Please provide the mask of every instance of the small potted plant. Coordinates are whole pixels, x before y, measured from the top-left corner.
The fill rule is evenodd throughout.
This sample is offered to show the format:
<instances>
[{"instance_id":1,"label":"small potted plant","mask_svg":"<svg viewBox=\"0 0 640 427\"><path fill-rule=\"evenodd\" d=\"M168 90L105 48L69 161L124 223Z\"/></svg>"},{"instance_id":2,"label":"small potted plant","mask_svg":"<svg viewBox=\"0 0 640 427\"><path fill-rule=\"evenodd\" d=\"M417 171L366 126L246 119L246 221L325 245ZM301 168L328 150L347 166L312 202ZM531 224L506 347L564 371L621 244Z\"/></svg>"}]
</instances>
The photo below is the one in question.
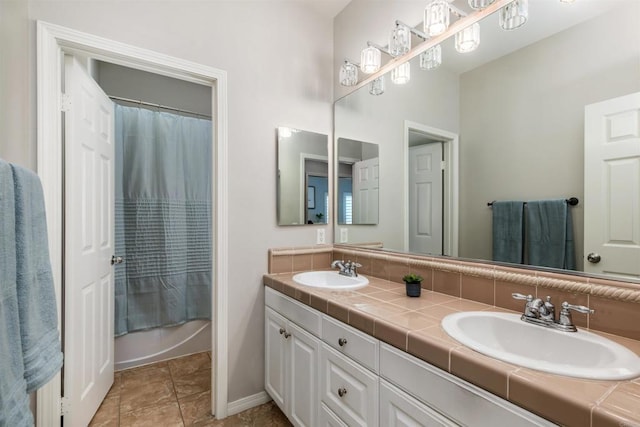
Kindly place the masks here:
<instances>
[{"instance_id":1,"label":"small potted plant","mask_svg":"<svg viewBox=\"0 0 640 427\"><path fill-rule=\"evenodd\" d=\"M412 273L406 275L402 278L406 285L406 292L407 296L412 297L419 297L421 293L421 283L423 278L416 274Z\"/></svg>"}]
</instances>

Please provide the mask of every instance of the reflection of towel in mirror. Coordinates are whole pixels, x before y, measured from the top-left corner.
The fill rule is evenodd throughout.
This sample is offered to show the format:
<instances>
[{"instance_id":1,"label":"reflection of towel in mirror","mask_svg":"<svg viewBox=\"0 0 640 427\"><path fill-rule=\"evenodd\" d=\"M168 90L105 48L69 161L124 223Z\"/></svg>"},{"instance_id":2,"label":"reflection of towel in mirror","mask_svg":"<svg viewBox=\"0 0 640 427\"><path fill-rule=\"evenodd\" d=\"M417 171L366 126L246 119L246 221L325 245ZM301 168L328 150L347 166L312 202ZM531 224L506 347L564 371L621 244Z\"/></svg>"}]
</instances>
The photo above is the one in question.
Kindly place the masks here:
<instances>
[{"instance_id":1,"label":"reflection of towel in mirror","mask_svg":"<svg viewBox=\"0 0 640 427\"><path fill-rule=\"evenodd\" d=\"M575 254L571 214L570 209L565 199L557 199L555 200L533 201L527 203L527 240L528 260L530 265L575 270Z\"/></svg>"},{"instance_id":2,"label":"reflection of towel in mirror","mask_svg":"<svg viewBox=\"0 0 640 427\"><path fill-rule=\"evenodd\" d=\"M492 205L493 227L493 260L512 263L523 263L524 231L523 210L524 206L524 202L520 201L495 201Z\"/></svg>"}]
</instances>

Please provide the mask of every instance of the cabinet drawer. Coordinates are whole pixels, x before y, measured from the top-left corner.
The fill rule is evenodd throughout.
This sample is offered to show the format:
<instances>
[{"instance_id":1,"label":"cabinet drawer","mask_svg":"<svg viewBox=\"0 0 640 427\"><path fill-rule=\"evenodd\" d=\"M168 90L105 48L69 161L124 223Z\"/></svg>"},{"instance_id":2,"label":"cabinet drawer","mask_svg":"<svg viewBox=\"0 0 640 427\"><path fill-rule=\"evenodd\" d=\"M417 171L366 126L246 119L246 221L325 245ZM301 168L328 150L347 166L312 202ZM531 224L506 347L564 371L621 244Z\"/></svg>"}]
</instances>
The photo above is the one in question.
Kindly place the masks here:
<instances>
[{"instance_id":1,"label":"cabinet drawer","mask_svg":"<svg viewBox=\"0 0 640 427\"><path fill-rule=\"evenodd\" d=\"M334 350L323 342L321 346L321 400L344 422L350 426L374 427L378 425L378 377L366 369L360 366L350 359Z\"/></svg>"},{"instance_id":2,"label":"cabinet drawer","mask_svg":"<svg viewBox=\"0 0 640 427\"><path fill-rule=\"evenodd\" d=\"M354 328L327 316L323 314L322 329L322 339L328 344L339 352L348 356L359 362L366 367L377 373L378 371L378 358L379 354L378 347L378 340L370 336L359 331Z\"/></svg>"},{"instance_id":3,"label":"cabinet drawer","mask_svg":"<svg viewBox=\"0 0 640 427\"><path fill-rule=\"evenodd\" d=\"M436 408L447 417L462 425L482 427L508 426L512 427L527 426L553 426L556 425L511 403L414 357L383 343L380 346L380 375L387 380L415 397L430 406Z\"/></svg>"},{"instance_id":4,"label":"cabinet drawer","mask_svg":"<svg viewBox=\"0 0 640 427\"><path fill-rule=\"evenodd\" d=\"M321 404L320 407L318 423L318 427L349 427L345 423L340 420L325 404Z\"/></svg>"},{"instance_id":5,"label":"cabinet drawer","mask_svg":"<svg viewBox=\"0 0 640 427\"><path fill-rule=\"evenodd\" d=\"M406 426L425 427L457 427L457 425L445 417L384 380L380 380L380 425L387 427L402 427Z\"/></svg>"},{"instance_id":6,"label":"cabinet drawer","mask_svg":"<svg viewBox=\"0 0 640 427\"><path fill-rule=\"evenodd\" d=\"M270 288L265 288L265 304L288 319L292 321L314 335L320 338L321 326L322 322L320 312L306 306Z\"/></svg>"}]
</instances>

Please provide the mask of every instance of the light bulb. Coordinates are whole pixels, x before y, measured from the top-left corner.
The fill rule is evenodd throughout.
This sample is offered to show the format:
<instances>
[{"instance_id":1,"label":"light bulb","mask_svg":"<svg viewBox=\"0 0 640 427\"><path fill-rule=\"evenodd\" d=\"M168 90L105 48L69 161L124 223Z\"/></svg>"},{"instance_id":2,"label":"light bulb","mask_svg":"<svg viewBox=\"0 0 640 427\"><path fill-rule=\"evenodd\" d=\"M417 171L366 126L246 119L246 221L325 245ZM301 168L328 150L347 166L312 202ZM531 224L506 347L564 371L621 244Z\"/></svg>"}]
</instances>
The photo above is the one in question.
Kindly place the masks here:
<instances>
[{"instance_id":1,"label":"light bulb","mask_svg":"<svg viewBox=\"0 0 640 427\"><path fill-rule=\"evenodd\" d=\"M345 60L345 63L341 66L340 71L339 80L341 85L346 86L353 86L357 84L358 80L358 71L357 66Z\"/></svg>"},{"instance_id":2,"label":"light bulb","mask_svg":"<svg viewBox=\"0 0 640 427\"><path fill-rule=\"evenodd\" d=\"M474 23L455 34L455 47L458 52L462 53L466 53L470 52L474 50L479 46L480 40L480 27L478 23Z\"/></svg>"},{"instance_id":3,"label":"light bulb","mask_svg":"<svg viewBox=\"0 0 640 427\"><path fill-rule=\"evenodd\" d=\"M434 0L426 6L424 13L424 32L431 36L435 36L441 34L446 31L449 26L450 19L449 8L449 3L445 0Z\"/></svg>"},{"instance_id":4,"label":"light bulb","mask_svg":"<svg viewBox=\"0 0 640 427\"><path fill-rule=\"evenodd\" d=\"M381 65L381 54L380 50L372 46L370 46L362 50L361 55L361 69L364 73L369 74L373 73L379 70Z\"/></svg>"},{"instance_id":5,"label":"light bulb","mask_svg":"<svg viewBox=\"0 0 640 427\"><path fill-rule=\"evenodd\" d=\"M395 68L391 71L391 79L394 84L402 85L408 83L410 79L410 62L406 62L401 64Z\"/></svg>"},{"instance_id":6,"label":"light bulb","mask_svg":"<svg viewBox=\"0 0 640 427\"><path fill-rule=\"evenodd\" d=\"M397 25L391 32L389 43L389 54L394 57L403 55L408 52L411 48L411 32L406 26L402 25Z\"/></svg>"}]
</instances>

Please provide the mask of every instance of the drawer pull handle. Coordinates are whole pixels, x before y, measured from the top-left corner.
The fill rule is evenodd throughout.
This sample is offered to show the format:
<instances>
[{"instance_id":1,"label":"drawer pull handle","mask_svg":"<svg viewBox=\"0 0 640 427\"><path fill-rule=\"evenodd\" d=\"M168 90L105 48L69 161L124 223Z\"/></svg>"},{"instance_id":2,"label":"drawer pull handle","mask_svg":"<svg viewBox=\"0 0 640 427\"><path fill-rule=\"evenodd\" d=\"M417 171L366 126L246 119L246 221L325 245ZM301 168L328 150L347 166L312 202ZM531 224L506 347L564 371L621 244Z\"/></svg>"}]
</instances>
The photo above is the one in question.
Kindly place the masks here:
<instances>
[{"instance_id":1,"label":"drawer pull handle","mask_svg":"<svg viewBox=\"0 0 640 427\"><path fill-rule=\"evenodd\" d=\"M343 346L347 344L347 339L345 338L339 338L338 342L339 346L343 347Z\"/></svg>"},{"instance_id":2,"label":"drawer pull handle","mask_svg":"<svg viewBox=\"0 0 640 427\"><path fill-rule=\"evenodd\" d=\"M280 335L284 335L285 339L288 339L291 335L290 333L286 332L286 330L284 328L280 328L279 331Z\"/></svg>"},{"instance_id":3,"label":"drawer pull handle","mask_svg":"<svg viewBox=\"0 0 640 427\"><path fill-rule=\"evenodd\" d=\"M347 394L347 392L346 388L339 388L338 390L338 394L341 398L342 397Z\"/></svg>"}]
</instances>

